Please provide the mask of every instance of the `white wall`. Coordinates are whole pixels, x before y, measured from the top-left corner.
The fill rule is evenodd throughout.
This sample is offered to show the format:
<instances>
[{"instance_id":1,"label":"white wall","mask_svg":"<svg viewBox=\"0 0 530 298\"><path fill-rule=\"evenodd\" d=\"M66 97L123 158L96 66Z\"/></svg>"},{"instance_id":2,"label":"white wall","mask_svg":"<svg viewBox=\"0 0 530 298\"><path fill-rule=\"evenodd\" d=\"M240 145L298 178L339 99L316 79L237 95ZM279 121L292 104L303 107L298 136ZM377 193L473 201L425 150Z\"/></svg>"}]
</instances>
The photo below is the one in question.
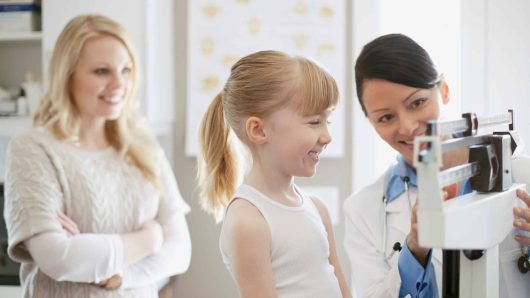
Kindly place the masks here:
<instances>
[{"instance_id":1,"label":"white wall","mask_svg":"<svg viewBox=\"0 0 530 298\"><path fill-rule=\"evenodd\" d=\"M462 24L463 32L462 39L463 47L462 64L463 68L462 79L462 110L475 112L480 115L492 115L506 112L509 108L514 109L514 116L515 128L528 145L530 141L530 118L527 114L530 110L530 34L528 30L530 26L530 2L523 0L512 0L508 1L496 0L471 0L462 2ZM528 154L530 150L527 146L524 152Z\"/></svg>"}]
</instances>

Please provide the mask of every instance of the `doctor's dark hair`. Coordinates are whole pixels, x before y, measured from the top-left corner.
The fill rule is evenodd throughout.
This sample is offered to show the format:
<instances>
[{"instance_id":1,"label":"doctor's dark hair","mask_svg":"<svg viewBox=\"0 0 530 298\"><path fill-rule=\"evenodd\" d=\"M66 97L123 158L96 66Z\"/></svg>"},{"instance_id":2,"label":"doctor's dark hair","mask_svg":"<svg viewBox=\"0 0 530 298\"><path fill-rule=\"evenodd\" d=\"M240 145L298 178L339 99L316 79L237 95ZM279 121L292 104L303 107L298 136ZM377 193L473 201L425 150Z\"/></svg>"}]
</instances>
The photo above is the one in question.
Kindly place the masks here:
<instances>
[{"instance_id":1,"label":"doctor's dark hair","mask_svg":"<svg viewBox=\"0 0 530 298\"><path fill-rule=\"evenodd\" d=\"M366 80L373 79L381 79L395 83L417 88L428 89L435 87L439 82L439 75L432 60L427 51L413 40L407 36L402 34L387 34L377 38L365 45L362 50L356 61L355 68L355 74L357 97L365 115L367 112L362 100L363 94L363 85Z\"/></svg>"},{"instance_id":2,"label":"doctor's dark hair","mask_svg":"<svg viewBox=\"0 0 530 298\"><path fill-rule=\"evenodd\" d=\"M312 60L298 56L293 56L277 51L259 51L242 58L232 66L229 78L221 91L212 102L203 117L200 125L199 133L198 177L200 188L200 202L203 208L220 220L224 209L234 194L240 177L240 169L238 163L233 136L237 137L243 144L252 149L253 144L248 139L246 129L246 121L250 116L263 118L285 107L291 103L295 103L299 114L304 116L319 113L329 108L337 105L339 95L336 83L332 76Z\"/></svg>"}]
</instances>

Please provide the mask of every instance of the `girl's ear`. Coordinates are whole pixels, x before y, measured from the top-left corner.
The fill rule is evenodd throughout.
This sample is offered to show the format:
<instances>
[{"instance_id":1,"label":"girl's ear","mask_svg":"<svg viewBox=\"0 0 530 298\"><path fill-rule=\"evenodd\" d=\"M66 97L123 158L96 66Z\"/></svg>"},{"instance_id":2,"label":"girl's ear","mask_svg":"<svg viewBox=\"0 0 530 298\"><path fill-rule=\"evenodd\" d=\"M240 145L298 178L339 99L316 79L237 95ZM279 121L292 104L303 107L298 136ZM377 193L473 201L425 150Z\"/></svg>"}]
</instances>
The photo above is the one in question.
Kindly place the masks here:
<instances>
[{"instance_id":1,"label":"girl's ear","mask_svg":"<svg viewBox=\"0 0 530 298\"><path fill-rule=\"evenodd\" d=\"M257 117L251 116L246 120L246 124L245 127L247 136L250 142L254 144L263 144L267 142L267 138L266 134L264 130L264 125L263 120Z\"/></svg>"},{"instance_id":2,"label":"girl's ear","mask_svg":"<svg viewBox=\"0 0 530 298\"><path fill-rule=\"evenodd\" d=\"M440 89L442 97L442 101L444 105L448 104L450 99L450 92L449 87L447 83L443 74L441 74L440 77Z\"/></svg>"}]
</instances>

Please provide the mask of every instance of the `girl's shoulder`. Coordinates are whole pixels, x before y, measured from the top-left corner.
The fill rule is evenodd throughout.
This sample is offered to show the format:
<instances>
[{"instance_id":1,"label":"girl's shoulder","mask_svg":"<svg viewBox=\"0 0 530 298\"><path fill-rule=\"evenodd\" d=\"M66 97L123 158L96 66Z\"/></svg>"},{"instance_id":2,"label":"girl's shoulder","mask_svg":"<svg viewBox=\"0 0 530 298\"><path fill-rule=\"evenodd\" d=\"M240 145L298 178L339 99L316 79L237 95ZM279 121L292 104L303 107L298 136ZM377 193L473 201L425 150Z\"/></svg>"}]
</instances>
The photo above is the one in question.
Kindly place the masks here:
<instances>
[{"instance_id":1,"label":"girl's shoulder","mask_svg":"<svg viewBox=\"0 0 530 298\"><path fill-rule=\"evenodd\" d=\"M253 232L258 237L270 235L268 223L270 214L269 215L268 203L257 190L250 186L245 184L239 185L233 197L226 207L222 227L223 233L236 234L243 237L247 236L252 237Z\"/></svg>"},{"instance_id":2,"label":"girl's shoulder","mask_svg":"<svg viewBox=\"0 0 530 298\"><path fill-rule=\"evenodd\" d=\"M261 222L260 217L262 218L261 213L257 207L250 201L240 197L237 197L232 200L230 204L227 208L223 221L223 226L229 223L233 223L239 225L254 225Z\"/></svg>"},{"instance_id":3,"label":"girl's shoulder","mask_svg":"<svg viewBox=\"0 0 530 298\"><path fill-rule=\"evenodd\" d=\"M223 227L228 223L238 225L249 225L249 227L259 224L263 221L263 215L259 205L260 201L256 198L258 195L254 189L242 183L236 190L232 198L226 207L223 222Z\"/></svg>"},{"instance_id":4,"label":"girl's shoulder","mask_svg":"<svg viewBox=\"0 0 530 298\"><path fill-rule=\"evenodd\" d=\"M221 247L226 247L228 244L230 247L237 246L244 246L257 241L266 241L270 242L270 234L268 224L258 208L249 201L242 198L234 198L231 202L226 211L223 220L220 238Z\"/></svg>"}]
</instances>

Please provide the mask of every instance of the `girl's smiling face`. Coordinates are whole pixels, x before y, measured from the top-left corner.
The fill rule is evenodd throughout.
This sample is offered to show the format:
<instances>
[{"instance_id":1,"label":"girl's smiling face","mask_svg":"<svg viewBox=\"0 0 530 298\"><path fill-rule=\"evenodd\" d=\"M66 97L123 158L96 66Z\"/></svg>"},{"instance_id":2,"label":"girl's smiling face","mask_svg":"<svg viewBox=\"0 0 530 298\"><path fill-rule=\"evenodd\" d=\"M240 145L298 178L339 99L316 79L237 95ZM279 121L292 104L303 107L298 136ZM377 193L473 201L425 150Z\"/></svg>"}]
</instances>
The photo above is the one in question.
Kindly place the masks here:
<instances>
[{"instance_id":1,"label":"girl's smiling face","mask_svg":"<svg viewBox=\"0 0 530 298\"><path fill-rule=\"evenodd\" d=\"M264 119L264 127L268 134L267 143L262 146L261 154L265 160L271 161L268 166L274 166L277 170L278 174L289 178L293 176L304 177L309 177L314 175L317 165L320 160L320 154L331 141L331 136L328 129L328 120L335 107L332 107L320 112L308 115L300 115L296 104L290 104L283 108L273 113Z\"/></svg>"}]
</instances>

